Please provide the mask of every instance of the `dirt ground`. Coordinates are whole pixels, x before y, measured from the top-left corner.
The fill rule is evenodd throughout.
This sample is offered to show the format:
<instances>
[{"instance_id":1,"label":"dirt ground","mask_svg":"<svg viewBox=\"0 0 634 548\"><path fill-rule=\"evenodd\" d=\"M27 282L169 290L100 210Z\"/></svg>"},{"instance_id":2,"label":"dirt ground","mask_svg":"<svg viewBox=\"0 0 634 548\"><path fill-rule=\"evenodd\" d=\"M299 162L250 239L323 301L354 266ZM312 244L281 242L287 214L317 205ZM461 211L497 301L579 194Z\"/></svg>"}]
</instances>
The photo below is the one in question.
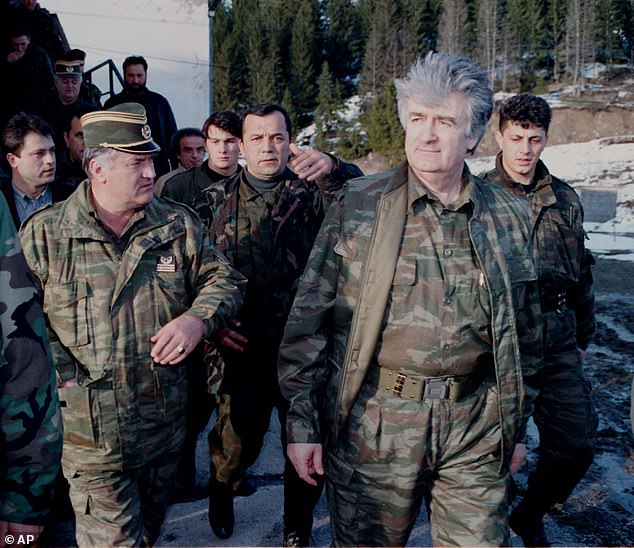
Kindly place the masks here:
<instances>
[{"instance_id":1,"label":"dirt ground","mask_svg":"<svg viewBox=\"0 0 634 548\"><path fill-rule=\"evenodd\" d=\"M546 521L546 530L554 544L573 546L634 546L634 439L629 419L630 394L634 364L634 263L614 260L598 260L594 270L597 298L598 329L587 355L585 369L593 384L594 396L600 418L595 462L567 502L559 511L551 512Z\"/></svg>"}]
</instances>

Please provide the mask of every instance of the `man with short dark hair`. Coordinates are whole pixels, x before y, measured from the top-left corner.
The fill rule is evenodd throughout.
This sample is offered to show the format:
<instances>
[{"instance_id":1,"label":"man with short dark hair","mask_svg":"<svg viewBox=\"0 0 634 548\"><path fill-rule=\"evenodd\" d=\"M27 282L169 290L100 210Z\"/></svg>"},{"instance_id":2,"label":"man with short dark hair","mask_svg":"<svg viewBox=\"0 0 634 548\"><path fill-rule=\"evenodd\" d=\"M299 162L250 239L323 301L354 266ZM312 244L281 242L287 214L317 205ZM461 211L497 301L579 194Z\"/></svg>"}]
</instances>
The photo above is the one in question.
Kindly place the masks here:
<instances>
[{"instance_id":1,"label":"man with short dark hair","mask_svg":"<svg viewBox=\"0 0 634 548\"><path fill-rule=\"evenodd\" d=\"M209 436L212 465L210 488L209 519L213 532L220 538L230 538L234 525L233 498L235 490L248 468L257 458L275 406L283 425L287 406L279 392L276 363L279 344L295 290L328 204L347 179L362 174L358 168L312 149L302 150L291 142L292 128L288 113L279 105L267 104L248 109L242 117L240 148L246 162L246 168L204 190L196 210L208 222L212 240L248 280L244 306L236 319L216 337L216 367L212 373L212 390L217 392L219 407L216 423ZM307 546L312 528L312 512L321 492L321 486L311 487L299 479L290 462L286 461L284 475L284 545ZM288 164L291 153L295 156L291 169ZM223 136L209 131L208 137Z\"/></svg>"},{"instance_id":2,"label":"man with short dark hair","mask_svg":"<svg viewBox=\"0 0 634 548\"><path fill-rule=\"evenodd\" d=\"M534 407L533 417L540 436L539 456L536 469L529 479L528 489L511 515L510 523L513 530L522 537L525 546L549 546L541 519L554 503L563 503L581 479L593 460L598 419L591 395L591 388L583 370L585 352L595 330L594 298L591 265L594 261L584 244L583 209L579 198L574 189L550 173L540 157L547 143L552 113L545 99L528 94L519 94L505 101L500 108L496 139L501 151L496 158L496 168L485 175L485 179L507 189L530 205L531 214L534 260L538 267L544 332L543 369L536 381L527 380L538 393Z\"/></svg>"},{"instance_id":3,"label":"man with short dark hair","mask_svg":"<svg viewBox=\"0 0 634 548\"><path fill-rule=\"evenodd\" d=\"M212 184L235 174L240 168L238 161L240 152L239 145L241 134L241 121L237 114L231 111L218 111L211 114L203 124L202 133L205 139L204 143L208 156L207 161L176 175L165 182L160 194L195 208L197 200L201 193Z\"/></svg>"},{"instance_id":4,"label":"man with short dark hair","mask_svg":"<svg viewBox=\"0 0 634 548\"><path fill-rule=\"evenodd\" d=\"M40 47L31 42L28 29L23 25L19 25L10 29L9 34L10 51L0 63L0 70L3 76L4 83L0 88L0 125L3 127L9 118L20 111L32 112L35 107L40 104L43 96L48 96L54 88L54 78L52 65L45 51Z\"/></svg>"},{"instance_id":5,"label":"man with short dark hair","mask_svg":"<svg viewBox=\"0 0 634 548\"><path fill-rule=\"evenodd\" d=\"M278 371L281 391L290 406L287 416L288 454L302 479L313 485L325 473L334 546L405 546L424 499L428 505L433 546L504 546L510 543L508 524L508 468L515 468L512 455L522 429L523 371L533 373L540 367L537 275L531 258L528 210L522 201L472 175L464 161L482 137L494 105L487 74L470 59L447 53L431 53L414 63L405 77L395 81L400 120L405 130L405 161L396 169L351 181L330 207L303 273L280 348Z\"/></svg>"},{"instance_id":6,"label":"man with short dark hair","mask_svg":"<svg viewBox=\"0 0 634 548\"><path fill-rule=\"evenodd\" d=\"M152 156L159 149L152 139L142 105L127 102L107 111L97 111L82 116L86 148L83 161L90 178L82 183L66 202L38 212L23 226L20 235L27 262L42 292L58 380L65 436L62 465L70 486L70 495L75 511L78 546L153 546L159 536L184 436L187 382L183 362L203 339L211 338L240 309L244 280L215 249L195 215L189 209L153 196L154 171Z\"/></svg>"},{"instance_id":7,"label":"man with short dark hair","mask_svg":"<svg viewBox=\"0 0 634 548\"><path fill-rule=\"evenodd\" d=\"M40 6L37 0L20 0L20 5L11 11L10 16L10 21L14 24L25 25L28 30L30 36L33 44L39 46L46 52L52 64L67 52L70 48L64 31L57 15Z\"/></svg>"},{"instance_id":8,"label":"man with short dark hair","mask_svg":"<svg viewBox=\"0 0 634 548\"><path fill-rule=\"evenodd\" d=\"M123 90L106 101L104 107L109 108L127 102L135 102L143 105L147 113L148 122L155 140L161 149L156 155L154 160L156 172L158 177L170 171L169 154L169 146L171 135L177 131L177 125L170 104L164 96L147 88L147 80L148 64L143 56L129 56L123 61L124 85Z\"/></svg>"},{"instance_id":9,"label":"man with short dark hair","mask_svg":"<svg viewBox=\"0 0 634 548\"><path fill-rule=\"evenodd\" d=\"M23 113L18 113L9 120L2 134L3 147L6 159L11 169L11 177L0 180L1 188L9 207L16 229L31 214L44 206L62 201L70 195L73 188L61 182L56 182L56 166L55 147L52 128L43 120L37 116Z\"/></svg>"},{"instance_id":10,"label":"man with short dark hair","mask_svg":"<svg viewBox=\"0 0 634 548\"><path fill-rule=\"evenodd\" d=\"M82 115L98 110L91 106L81 106L68 112L63 129L63 136L65 147L58 156L60 157L57 170L57 178L75 189L87 176L82 164L83 154L85 147L84 133L81 121Z\"/></svg>"},{"instance_id":11,"label":"man with short dark hair","mask_svg":"<svg viewBox=\"0 0 634 548\"><path fill-rule=\"evenodd\" d=\"M177 167L171 171L158 178L155 183L155 194L161 196L164 185L167 181L176 175L192 168L200 166L205 161L205 137L200 129L189 127L177 130L172 136L170 140L170 148L172 159L176 161Z\"/></svg>"}]
</instances>

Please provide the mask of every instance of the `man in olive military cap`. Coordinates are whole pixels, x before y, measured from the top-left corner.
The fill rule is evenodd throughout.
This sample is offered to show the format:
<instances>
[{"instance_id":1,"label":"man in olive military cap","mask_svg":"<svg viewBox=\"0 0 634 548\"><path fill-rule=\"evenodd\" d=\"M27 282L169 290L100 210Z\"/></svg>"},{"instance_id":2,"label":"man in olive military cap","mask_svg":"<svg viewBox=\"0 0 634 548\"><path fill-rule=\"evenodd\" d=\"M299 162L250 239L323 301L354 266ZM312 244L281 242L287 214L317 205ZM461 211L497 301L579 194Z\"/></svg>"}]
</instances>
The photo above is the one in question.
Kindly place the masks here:
<instances>
[{"instance_id":1,"label":"man in olive military cap","mask_svg":"<svg viewBox=\"0 0 634 548\"><path fill-rule=\"evenodd\" d=\"M153 196L153 156L157 151L142 105L127 103L106 111L91 112L82 117L85 141L84 164L88 177L65 202L43 210L26 222L21 234L25 255L42 291L57 372L64 425L63 470L70 483L79 545L152 545L159 535L184 436L187 393L185 359L202 340L211 337L241 307L243 279L212 246L200 222L189 209Z\"/></svg>"},{"instance_id":2,"label":"man in olive military cap","mask_svg":"<svg viewBox=\"0 0 634 548\"><path fill-rule=\"evenodd\" d=\"M57 159L59 162L67 148L63 136L67 122L72 111L82 108L87 110L101 108L97 105L86 101L80 98L80 92L83 74L83 61L76 59L69 59L65 57L56 61L54 65L55 81L55 91L48 96L42 104L34 109L36 113L49 123L53 128Z\"/></svg>"}]
</instances>

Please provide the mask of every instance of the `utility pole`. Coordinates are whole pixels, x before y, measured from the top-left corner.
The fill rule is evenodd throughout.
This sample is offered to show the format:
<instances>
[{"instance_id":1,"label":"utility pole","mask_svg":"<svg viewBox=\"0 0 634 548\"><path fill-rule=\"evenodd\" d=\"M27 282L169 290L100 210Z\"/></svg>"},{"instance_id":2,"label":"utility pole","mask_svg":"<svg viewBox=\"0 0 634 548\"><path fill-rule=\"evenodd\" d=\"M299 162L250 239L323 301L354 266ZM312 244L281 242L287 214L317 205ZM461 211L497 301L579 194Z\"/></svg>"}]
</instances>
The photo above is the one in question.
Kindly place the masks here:
<instances>
[{"instance_id":1,"label":"utility pole","mask_svg":"<svg viewBox=\"0 0 634 548\"><path fill-rule=\"evenodd\" d=\"M214 65L213 56L213 27L215 12L215 10L220 0L208 0L209 37L209 115L214 111L213 99L214 97L213 76Z\"/></svg>"}]
</instances>

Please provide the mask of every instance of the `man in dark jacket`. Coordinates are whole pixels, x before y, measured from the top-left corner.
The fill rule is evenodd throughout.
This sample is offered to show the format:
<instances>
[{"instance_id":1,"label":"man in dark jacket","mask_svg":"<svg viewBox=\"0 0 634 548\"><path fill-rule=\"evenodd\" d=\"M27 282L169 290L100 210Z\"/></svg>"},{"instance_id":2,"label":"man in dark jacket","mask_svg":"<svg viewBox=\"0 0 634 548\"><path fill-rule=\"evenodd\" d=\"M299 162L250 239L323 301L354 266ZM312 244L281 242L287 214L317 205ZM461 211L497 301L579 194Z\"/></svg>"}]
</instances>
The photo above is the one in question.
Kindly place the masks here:
<instances>
[{"instance_id":1,"label":"man in dark jacket","mask_svg":"<svg viewBox=\"0 0 634 548\"><path fill-rule=\"evenodd\" d=\"M287 404L280 395L277 379L277 352L297 284L330 200L347 179L362 175L356 167L315 151L306 154L290 142L292 131L289 116L283 108L271 104L252 107L242 116L242 138L240 145L247 168L205 190L197 207L200 216L208 221L212 241L248 280L244 306L236 320L217 336L218 368L211 380L213 389L218 392L219 409L216 424L209 436L212 465L209 516L212 529L218 538L229 538L234 527L233 498L234 489L259 454L273 408L277 408L280 419L284 425ZM321 492L321 485L313 487L300 480L292 466L287 460L284 475L284 544L290 546L307 545L312 527L312 512ZM326 175L313 180L312 170L322 169L322 162L329 167L323 171ZM292 172L287 165L291 152L296 156ZM305 178L299 178L297 173L309 173Z\"/></svg>"},{"instance_id":2,"label":"man in dark jacket","mask_svg":"<svg viewBox=\"0 0 634 548\"><path fill-rule=\"evenodd\" d=\"M241 122L238 115L230 111L218 111L211 114L204 123L202 129L205 140L205 145L208 155L207 161L178 174L176 174L165 182L160 195L194 207L198 196L213 183L220 181L235 174L240 168L238 161L240 152Z\"/></svg>"},{"instance_id":3,"label":"man in dark jacket","mask_svg":"<svg viewBox=\"0 0 634 548\"><path fill-rule=\"evenodd\" d=\"M49 56L51 63L62 57L70 48L69 44L57 14L51 13L40 6L37 0L20 0L20 5L10 12L10 24L23 24L28 28L32 43L43 48Z\"/></svg>"},{"instance_id":4,"label":"man in dark jacket","mask_svg":"<svg viewBox=\"0 0 634 548\"><path fill-rule=\"evenodd\" d=\"M20 111L31 112L41 101L42 96L46 96L51 93L54 87L54 77L52 65L46 52L40 47L32 43L27 27L23 25L11 28L9 32L9 39L10 51L0 63L0 71L6 84L0 90L0 123L2 127L10 117Z\"/></svg>"},{"instance_id":5,"label":"man in dark jacket","mask_svg":"<svg viewBox=\"0 0 634 548\"><path fill-rule=\"evenodd\" d=\"M123 103L134 102L141 104L146 110L149 125L151 129L154 141L158 144L161 150L156 156L154 161L157 178L170 171L169 154L169 147L171 135L178 129L170 104L164 96L150 90L146 87L148 63L142 56L130 56L125 59L123 65L124 78L125 82L123 90L107 100L104 106L107 109Z\"/></svg>"},{"instance_id":6,"label":"man in dark jacket","mask_svg":"<svg viewBox=\"0 0 634 548\"><path fill-rule=\"evenodd\" d=\"M4 152L11 169L11 177L2 179L0 183L16 228L32 213L47 205L65 200L73 190L70 186L55 181L56 166L55 149L51 127L38 116L19 113L10 119L2 134Z\"/></svg>"},{"instance_id":7,"label":"man in dark jacket","mask_svg":"<svg viewBox=\"0 0 634 548\"><path fill-rule=\"evenodd\" d=\"M522 537L525 546L550 546L544 534L542 518L553 504L565 501L593 461L597 418L591 395L591 388L582 368L586 349L595 330L594 298L591 265L594 261L584 244L583 210L578 196L570 186L550 174L540 157L547 143L552 111L544 99L527 94L520 94L502 104L496 138L501 151L497 157L495 169L485 175L485 179L506 188L529 203L531 213L534 261L538 268L544 331L543 370L534 389L539 391L534 406L533 416L540 435L539 459L523 499L513 512L510 519L511 528Z\"/></svg>"}]
</instances>

